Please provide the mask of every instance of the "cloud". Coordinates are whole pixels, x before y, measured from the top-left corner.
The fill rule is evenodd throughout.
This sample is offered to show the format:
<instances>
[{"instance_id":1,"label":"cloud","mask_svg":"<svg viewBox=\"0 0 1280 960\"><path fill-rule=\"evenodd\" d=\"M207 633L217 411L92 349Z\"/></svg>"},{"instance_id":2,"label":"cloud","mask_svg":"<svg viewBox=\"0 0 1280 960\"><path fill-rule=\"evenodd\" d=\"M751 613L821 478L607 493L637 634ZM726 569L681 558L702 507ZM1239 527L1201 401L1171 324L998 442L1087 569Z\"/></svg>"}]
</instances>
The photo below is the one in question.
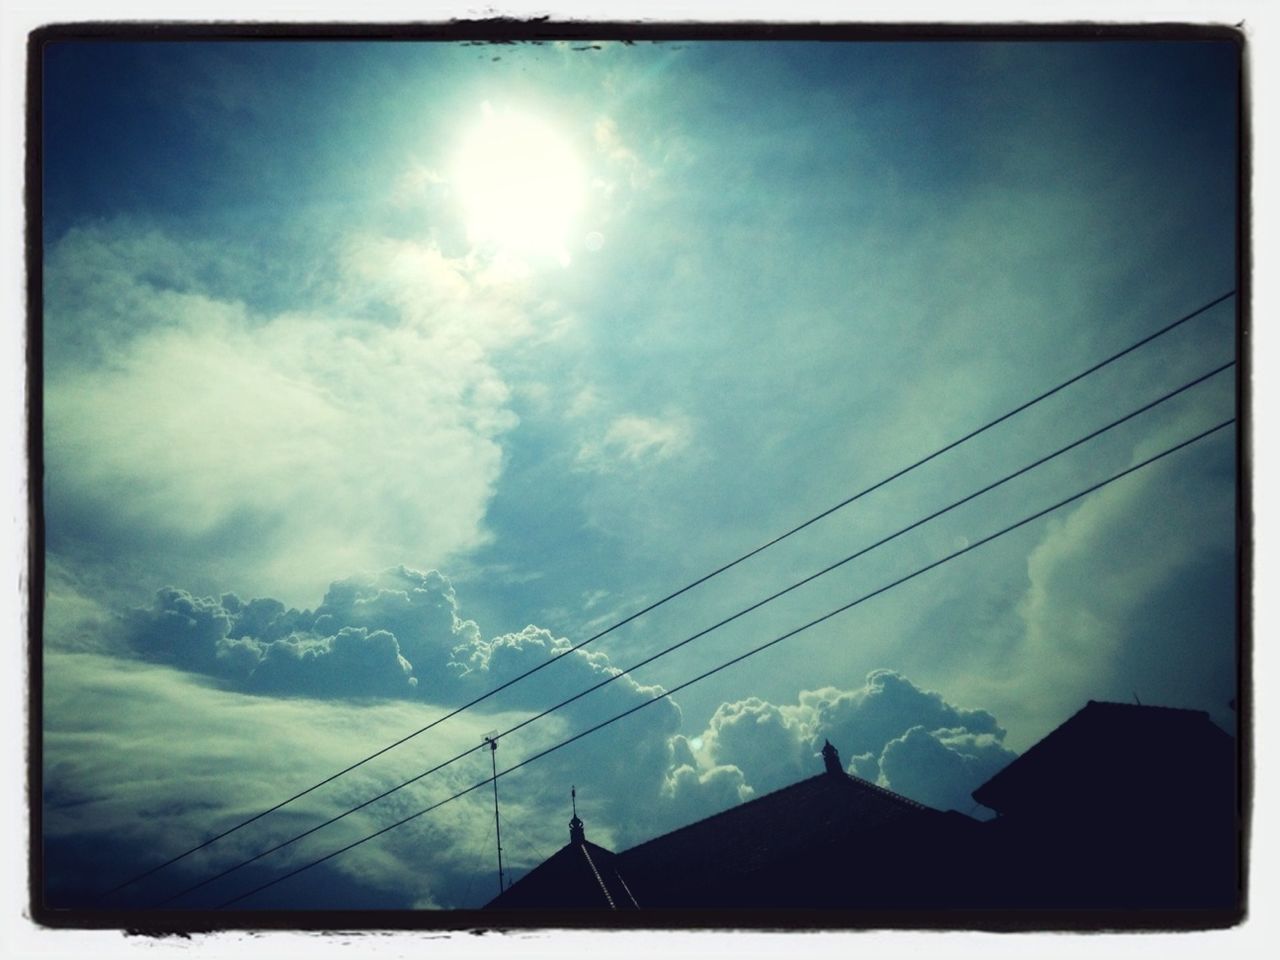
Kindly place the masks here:
<instances>
[{"instance_id":1,"label":"cloud","mask_svg":"<svg viewBox=\"0 0 1280 960\"><path fill-rule=\"evenodd\" d=\"M96 715L106 755L124 749L124 768L134 762L120 740L138 731L141 695L131 692L123 705L108 703L125 688L154 690L160 703L181 697L170 686L234 718L210 726L190 713L176 713L201 742L175 746L172 774L134 771L140 779L159 778L154 801L173 813L166 828L181 834L182 819L209 809L229 818L225 791L197 802L202 781L171 783L208 751L217 769L250 740L254 751L277 748L248 733L275 716L348 716L359 709L406 720L391 736L367 738L341 754L345 763L405 734L446 709L476 697L565 651L570 642L536 626L489 638L461 614L453 586L442 574L399 567L333 582L316 609L294 609L272 598L201 597L171 586L159 591L151 604L115 617L118 656L77 659L56 651L64 645L50 638L59 685L77 685L78 693L50 699L50 728L79 731L48 756L58 797L97 796L91 772L77 757L91 734L80 725ZM468 748L480 743L479 731L508 730L526 717L605 679L608 685L500 741L499 769L519 768L503 780L504 814L541 858L564 842L559 805L568 785L577 785L594 840L622 848L751 795L739 770L694 770L690 751L680 736L681 710L659 687L643 685L619 671L602 651L573 652L441 729L449 731L443 742L433 734L414 742L412 768L447 758L460 739ZM334 785L330 806L305 805L280 817L277 840L335 811L343 801L357 803L397 780L357 778ZM74 870L75 850L116 818L136 814L114 808L98 821L79 820L66 824L65 870ZM487 768L465 759L425 795L438 797L487 775ZM643 710L524 767L520 762L627 710L648 704ZM416 788L378 803L379 824L423 805ZM336 767L335 750L319 747L315 766ZM297 773L277 790L275 800L308 781ZM256 800L244 796L229 807L252 814ZM440 888L435 902L452 904L459 890ZM451 857L461 855L452 836L443 836ZM400 867L369 868L381 879ZM334 837L359 835L344 826Z\"/></svg>"},{"instance_id":2,"label":"cloud","mask_svg":"<svg viewBox=\"0 0 1280 960\"><path fill-rule=\"evenodd\" d=\"M478 640L478 627L460 618L452 585L436 571L423 573L402 566L371 576L353 577L333 582L316 610L289 608L274 598L243 600L231 592L218 599L197 597L171 586L159 591L150 607L130 609L123 617L126 647L146 659L217 677L229 686L250 691L316 697L400 697L445 696L457 692L450 684L466 670L452 660L455 648Z\"/></svg>"},{"instance_id":3,"label":"cloud","mask_svg":"<svg viewBox=\"0 0 1280 960\"><path fill-rule=\"evenodd\" d=\"M45 638L60 649L66 651L109 653L121 651L123 643L118 615L91 595L95 591L78 576L76 572L58 557L46 555L43 621Z\"/></svg>"},{"instance_id":4,"label":"cloud","mask_svg":"<svg viewBox=\"0 0 1280 960\"><path fill-rule=\"evenodd\" d=\"M593 128L593 140L601 156L606 159L614 174L623 178L631 191L642 190L652 182L657 172L655 168L647 165L630 145L625 142L616 119L608 115L597 118ZM601 183L607 194L612 197L618 188L613 181Z\"/></svg>"},{"instance_id":5,"label":"cloud","mask_svg":"<svg viewBox=\"0 0 1280 960\"><path fill-rule=\"evenodd\" d=\"M186 671L99 655L52 653L46 656L45 794L46 878L53 902L75 902L87 893L100 891L273 804L420 724L420 706L404 702L371 704L248 696L215 689ZM415 822L399 829L398 844L365 846L332 862L332 868L310 872L301 889L278 888L298 905L321 908L363 903L406 907L418 900L449 898L479 867L470 854L485 842L484 798L456 802L429 822ZM224 840L130 891L119 904L148 904L320 821L420 769L421 758L401 754L374 762ZM210 905L276 873L426 805L440 793L480 779L480 763L443 772L428 788L410 788L293 847L265 859L261 867L233 875L183 903ZM483 717L440 728L419 750L444 755L478 742Z\"/></svg>"},{"instance_id":6,"label":"cloud","mask_svg":"<svg viewBox=\"0 0 1280 960\"><path fill-rule=\"evenodd\" d=\"M443 257L433 245L359 243L337 285L347 292L332 301L353 311L255 311L235 297L236 265L208 267L227 274L215 287L200 278L201 246L121 223L71 231L51 247L46 275L46 452L51 552L102 552L116 562L143 562L177 571L183 578L238 587L253 583L285 597L298 597L344 570L378 568L408 557L434 564L487 542L484 516L502 469L501 438L516 424L506 385L488 360L489 352L526 334L530 320L509 300L477 294L468 267Z\"/></svg>"},{"instance_id":7,"label":"cloud","mask_svg":"<svg viewBox=\"0 0 1280 960\"><path fill-rule=\"evenodd\" d=\"M800 703L812 710L815 738L819 735L832 741L848 756L870 752L878 754L890 740L916 725L929 729L954 728L1003 739L1005 731L987 710L959 708L946 702L940 693L919 688L907 678L891 670L881 669L869 672L862 688L845 691L830 689L801 692Z\"/></svg>"},{"instance_id":8,"label":"cloud","mask_svg":"<svg viewBox=\"0 0 1280 960\"><path fill-rule=\"evenodd\" d=\"M706 768L701 768L686 738L679 735L671 739L672 763L663 786L664 801L669 805L669 818L681 825L691 823L732 807L751 798L757 792L746 782L742 771L734 765L717 765Z\"/></svg>"},{"instance_id":9,"label":"cloud","mask_svg":"<svg viewBox=\"0 0 1280 960\"><path fill-rule=\"evenodd\" d=\"M1020 697L1046 708L1047 715L1066 716L1087 699L1129 700L1136 692L1143 702L1209 710L1220 723L1234 722L1227 705L1235 690L1234 474L1228 434L1201 444L1098 492L1048 528L1026 562L1029 584L1020 606L1026 636L1007 656L997 682L1018 689ZM1191 416L1148 438L1134 460L1168 446L1205 426Z\"/></svg>"},{"instance_id":10,"label":"cloud","mask_svg":"<svg viewBox=\"0 0 1280 960\"><path fill-rule=\"evenodd\" d=\"M720 704L701 739L708 754L721 762L748 771L751 787L760 792L769 792L812 773L818 769L813 763L812 735L805 717L793 708L781 707L753 697L743 701Z\"/></svg>"},{"instance_id":11,"label":"cloud","mask_svg":"<svg viewBox=\"0 0 1280 960\"><path fill-rule=\"evenodd\" d=\"M149 610L137 609L126 614L126 632L132 645L144 657L196 672L214 673L218 665L218 647L232 625L232 619L223 605L209 598L197 598L182 590L169 587L159 590L153 607Z\"/></svg>"},{"instance_id":12,"label":"cloud","mask_svg":"<svg viewBox=\"0 0 1280 960\"><path fill-rule=\"evenodd\" d=\"M759 792L770 791L822 770L819 751L826 739L840 750L850 772L935 807L969 809L974 805L968 794L1017 755L1003 746L1005 731L989 711L958 707L945 701L939 692L924 690L893 670L871 670L862 687L844 691L833 687L801 692L797 703L777 705L755 697L719 706L702 736L705 768L729 765L741 771L747 785Z\"/></svg>"},{"instance_id":13,"label":"cloud","mask_svg":"<svg viewBox=\"0 0 1280 960\"><path fill-rule=\"evenodd\" d=\"M56 641L49 647L46 758L50 891L69 904L129 867L139 869L266 807L440 715L441 709L469 700L565 652L570 642L536 626L488 638L462 612L452 583L440 573L400 567L332 582L315 609L294 609L273 598L201 597L173 586L159 591L150 606L128 610L113 622L125 657L61 652ZM619 672L604 652L582 649L560 659L487 702L277 814L270 822L186 863L168 880L138 892L152 900L282 840L482 741L480 731L505 731L548 706L607 678L607 686L499 741L504 834L512 837L511 869L525 871L566 842L567 787L577 786L580 811L592 840L619 850L818 772L821 740L828 737L846 752L851 770L930 804L953 807L1014 754L1001 745L1004 732L989 712L958 707L889 670L872 671L860 689L803 691L795 704L773 704L755 697L721 705L694 744L682 732L682 710L660 690ZM315 875L322 901L338 904L380 895L382 904L467 905L475 876L487 869L487 793L479 792L407 827L394 843L365 845ZM479 782L489 775L487 752L476 751L434 775L212 889L195 903L214 903ZM254 906L314 906L319 902L284 885ZM637 706L652 705L547 754L548 748ZM62 612L55 623L83 623Z\"/></svg>"},{"instance_id":14,"label":"cloud","mask_svg":"<svg viewBox=\"0 0 1280 960\"><path fill-rule=\"evenodd\" d=\"M923 726L916 726L885 744L877 765L879 780L901 793L937 809L954 809L972 814L977 805L971 795L974 789L984 783L1015 759L1017 754L1006 748L992 734L978 734L962 729L927 731Z\"/></svg>"},{"instance_id":15,"label":"cloud","mask_svg":"<svg viewBox=\"0 0 1280 960\"><path fill-rule=\"evenodd\" d=\"M603 651L581 649L563 657L571 642L535 625L486 639L475 622L462 617L453 584L437 571L424 572L401 566L370 576L355 576L332 582L316 609L294 609L273 598L242 599L231 592L217 598L196 596L174 586L159 590L150 606L130 609L119 618L124 650L144 659L217 678L229 688L280 695L350 698L373 696L424 699L447 704L470 699L558 657L556 666L540 671L501 695L503 707L536 711L607 679L603 689L567 706L562 714L580 725L598 721L658 694L662 688L641 685L615 667ZM653 711L670 713L678 725L679 709L669 702Z\"/></svg>"},{"instance_id":16,"label":"cloud","mask_svg":"<svg viewBox=\"0 0 1280 960\"><path fill-rule=\"evenodd\" d=\"M663 461L679 454L688 448L692 440L693 430L687 418L677 414L670 414L660 418L627 415L619 416L610 422L599 439L584 443L578 451L577 462L583 468L601 472Z\"/></svg>"}]
</instances>

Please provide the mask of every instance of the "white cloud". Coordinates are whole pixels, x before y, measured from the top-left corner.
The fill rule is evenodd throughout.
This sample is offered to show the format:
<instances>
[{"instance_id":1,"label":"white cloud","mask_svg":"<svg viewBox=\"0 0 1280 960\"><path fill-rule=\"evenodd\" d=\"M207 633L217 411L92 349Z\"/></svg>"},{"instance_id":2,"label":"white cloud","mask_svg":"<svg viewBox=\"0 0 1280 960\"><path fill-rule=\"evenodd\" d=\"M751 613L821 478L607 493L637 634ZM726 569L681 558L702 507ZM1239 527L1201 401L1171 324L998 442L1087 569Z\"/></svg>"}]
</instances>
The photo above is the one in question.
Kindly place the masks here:
<instances>
[{"instance_id":1,"label":"white cloud","mask_svg":"<svg viewBox=\"0 0 1280 960\"><path fill-rule=\"evenodd\" d=\"M390 702L377 705L254 697L216 690L172 669L95 655L52 653L46 657L45 820L48 888L58 896L104 889L265 808L422 724L420 706ZM351 892L373 887L400 904L439 896L481 866L465 857L484 839L483 801L479 799L442 809L430 824L416 822L400 829L399 843L366 847L337 859L327 882ZM268 819L235 834L130 892L152 902L382 790L421 769L424 741L415 755L388 755L301 800ZM263 862L275 870L302 861L426 805L438 792L480 780L479 764L458 764L428 790L409 788L321 833L322 843L298 843ZM429 755L449 755L476 743L488 717L476 717L433 731ZM186 902L197 904L247 889L255 874L248 870Z\"/></svg>"},{"instance_id":2,"label":"white cloud","mask_svg":"<svg viewBox=\"0 0 1280 960\"><path fill-rule=\"evenodd\" d=\"M915 726L885 745L878 762L878 780L918 801L942 810L954 809L973 815L977 806L971 795L975 788L988 780L1016 758L1016 754L1006 748L992 734L975 734L963 729L927 731L921 726Z\"/></svg>"},{"instance_id":3,"label":"white cloud","mask_svg":"<svg viewBox=\"0 0 1280 960\"><path fill-rule=\"evenodd\" d=\"M1212 439L1131 476L1090 497L1048 529L1027 560L1029 585L1021 606L1026 636L994 674L995 685L1017 689L1020 700L1037 705L1043 715L1065 717L1089 699L1129 700L1136 693L1142 702L1209 710L1220 723L1233 722L1227 703L1235 694L1233 536L1234 482L1228 433L1212 448ZM1144 442L1151 453L1196 431L1186 419Z\"/></svg>"},{"instance_id":4,"label":"white cloud","mask_svg":"<svg viewBox=\"0 0 1280 960\"><path fill-rule=\"evenodd\" d=\"M55 553L66 537L112 544L116 557L134 540L142 556L192 578L260 587L294 598L345 570L381 567L407 558L434 564L486 542L483 518L502 467L501 437L517 422L508 407L508 388L488 360L488 351L521 335L526 325L509 305L475 297L464 271L431 248L371 247L359 274L396 313L395 324L297 312L256 316L239 303L161 284L162 273L180 287L189 280L184 255L168 254L154 235L138 236L124 228L70 233L52 252L47 280L50 366L45 388L49 506Z\"/></svg>"},{"instance_id":5,"label":"white cloud","mask_svg":"<svg viewBox=\"0 0 1280 960\"><path fill-rule=\"evenodd\" d=\"M769 792L817 772L821 768L815 764L809 718L792 707L780 707L754 697L742 701L721 704L712 717L702 739L707 756L716 758L720 763L744 770L750 776L749 785L758 792Z\"/></svg>"},{"instance_id":6,"label":"white cloud","mask_svg":"<svg viewBox=\"0 0 1280 960\"><path fill-rule=\"evenodd\" d=\"M601 472L661 462L684 452L692 441L693 429L689 420L681 414L668 414L661 417L647 417L629 414L617 417L610 422L599 439L586 442L579 449L576 462L583 468Z\"/></svg>"},{"instance_id":7,"label":"white cloud","mask_svg":"<svg viewBox=\"0 0 1280 960\"><path fill-rule=\"evenodd\" d=\"M608 116L602 116L597 119L593 127L593 138L598 151L607 160L609 167L625 179L630 190L641 190L651 183L655 175L655 170L643 162L632 147L625 142L616 119ZM610 194L616 188L611 184L606 184Z\"/></svg>"},{"instance_id":8,"label":"white cloud","mask_svg":"<svg viewBox=\"0 0 1280 960\"><path fill-rule=\"evenodd\" d=\"M668 805L668 814L671 820L680 825L692 823L751 799L756 791L746 783L742 771L733 765L720 765L701 770L692 762L692 758L679 758L680 748L684 746L684 737L676 737L673 741L677 746L677 763L668 774L663 789L664 802Z\"/></svg>"},{"instance_id":9,"label":"white cloud","mask_svg":"<svg viewBox=\"0 0 1280 960\"><path fill-rule=\"evenodd\" d=\"M840 751L849 771L932 806L968 810L974 805L968 794L1016 756L1002 745L1005 732L988 711L960 708L945 701L939 693L922 689L900 674L883 669L870 672L862 686L848 691L832 687L800 693L797 703L776 705L755 697L719 706L702 737L705 748L701 755L704 770L726 765L741 772L745 785L765 793L823 770L819 749L827 739Z\"/></svg>"},{"instance_id":10,"label":"white cloud","mask_svg":"<svg viewBox=\"0 0 1280 960\"><path fill-rule=\"evenodd\" d=\"M400 568L334 582L314 611L289 608L275 599L202 598L176 588L162 589L151 606L113 617L97 606L89 619L71 590L60 590L51 623L73 630L73 640L51 635L47 648L46 757L51 839L50 889L69 898L156 853L171 855L212 831L253 813L564 651L569 642L535 626L485 640L475 622L461 618L454 588L443 576ZM604 680L604 687L501 740L500 771L632 707L653 705L502 778L504 829L526 840L518 862L526 869L565 842L561 807L568 784L580 788L580 806L594 840L620 849L751 796L740 770L727 765L698 770L680 731L681 710L674 702L617 670L603 652L579 650L481 705L273 817L269 829L248 831L188 865L152 899L287 837L479 742L481 732L509 730L534 713ZM484 849L489 816L471 809L488 794L478 794L398 833L395 842L362 848L318 881L335 896L380 893L391 903L465 903L477 848ZM272 869L339 846L488 776L488 764L469 757L272 860ZM118 651L116 657L63 652L86 645L80 633L96 626L108 634L90 646Z\"/></svg>"}]
</instances>

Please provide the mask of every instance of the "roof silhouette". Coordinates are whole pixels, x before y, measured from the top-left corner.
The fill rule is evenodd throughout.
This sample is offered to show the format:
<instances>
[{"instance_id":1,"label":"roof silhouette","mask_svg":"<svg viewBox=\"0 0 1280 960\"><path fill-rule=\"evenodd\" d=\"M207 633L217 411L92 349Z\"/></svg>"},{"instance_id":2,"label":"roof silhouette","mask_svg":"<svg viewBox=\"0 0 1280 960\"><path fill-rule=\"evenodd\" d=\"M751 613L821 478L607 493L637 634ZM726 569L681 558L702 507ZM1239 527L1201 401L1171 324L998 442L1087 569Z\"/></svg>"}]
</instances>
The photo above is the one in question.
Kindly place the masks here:
<instances>
[{"instance_id":1,"label":"roof silhouette","mask_svg":"<svg viewBox=\"0 0 1280 960\"><path fill-rule=\"evenodd\" d=\"M568 906L610 910L635 909L638 905L617 870L617 855L599 845L584 840L580 843L570 842L515 883L491 902L490 907L527 909L532 908L552 908Z\"/></svg>"},{"instance_id":2,"label":"roof silhouette","mask_svg":"<svg viewBox=\"0 0 1280 960\"><path fill-rule=\"evenodd\" d=\"M946 838L977 824L955 813L944 814L864 780L842 773L825 772L723 811L615 854L593 843L568 844L489 904L493 908L545 907L623 909L701 906L706 907L845 905L851 902L886 904L922 896L915 864ZM862 871L862 879L851 879L851 864L860 856L882 857L876 872Z\"/></svg>"},{"instance_id":3,"label":"roof silhouette","mask_svg":"<svg viewBox=\"0 0 1280 960\"><path fill-rule=\"evenodd\" d=\"M1092 701L975 791L974 798L997 812L997 819L984 823L953 811L941 812L839 770L834 747L823 754L826 771L616 853L587 841L575 813L571 842L489 904L490 908L637 909L901 911L975 909L1216 911L1217 918L1239 917L1242 895L1235 741L1200 711ZM744 913L748 925L766 914Z\"/></svg>"},{"instance_id":4,"label":"roof silhouette","mask_svg":"<svg viewBox=\"0 0 1280 960\"><path fill-rule=\"evenodd\" d=\"M1221 790L1214 786L1233 782L1234 740L1202 711L1093 700L972 793L976 801L1005 815L1049 815L1067 807L1077 810L1082 806L1168 805L1172 801L1186 808L1190 797ZM1194 771L1186 769L1190 757L1196 758Z\"/></svg>"}]
</instances>

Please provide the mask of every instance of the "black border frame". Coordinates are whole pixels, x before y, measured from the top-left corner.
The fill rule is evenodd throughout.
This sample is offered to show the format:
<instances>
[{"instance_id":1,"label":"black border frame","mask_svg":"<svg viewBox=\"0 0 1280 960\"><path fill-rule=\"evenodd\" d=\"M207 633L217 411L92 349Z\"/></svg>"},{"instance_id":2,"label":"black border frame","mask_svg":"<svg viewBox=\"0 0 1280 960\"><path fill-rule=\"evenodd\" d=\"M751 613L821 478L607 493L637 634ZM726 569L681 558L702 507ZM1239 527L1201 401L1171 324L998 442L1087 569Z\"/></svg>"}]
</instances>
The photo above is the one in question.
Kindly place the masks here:
<instances>
[{"instance_id":1,"label":"black border frame","mask_svg":"<svg viewBox=\"0 0 1280 960\"><path fill-rule=\"evenodd\" d=\"M88 21L44 25L28 34L26 73L25 233L28 499L28 692L27 762L29 916L40 926L65 929L114 929L151 936L229 931L469 931L473 933L558 929L816 931L884 930L1017 931L1179 931L1221 929L1239 925L1247 916L1254 757L1253 700L1253 548L1251 294L1252 261L1250 75L1244 31L1234 26L1183 23L850 23L553 21L549 18L495 18L441 22L341 23L185 21ZM560 41L620 41L624 43L772 41L854 42L859 41L1053 41L1060 42L1175 41L1228 42L1236 45L1238 66L1236 291L1237 681L1240 895L1237 908L1205 910L743 910L644 911L625 914L579 910L526 912L478 910L406 911L132 911L47 908L43 903L43 633L45 593L43 347L43 51L52 43L234 41L533 43Z\"/></svg>"}]
</instances>

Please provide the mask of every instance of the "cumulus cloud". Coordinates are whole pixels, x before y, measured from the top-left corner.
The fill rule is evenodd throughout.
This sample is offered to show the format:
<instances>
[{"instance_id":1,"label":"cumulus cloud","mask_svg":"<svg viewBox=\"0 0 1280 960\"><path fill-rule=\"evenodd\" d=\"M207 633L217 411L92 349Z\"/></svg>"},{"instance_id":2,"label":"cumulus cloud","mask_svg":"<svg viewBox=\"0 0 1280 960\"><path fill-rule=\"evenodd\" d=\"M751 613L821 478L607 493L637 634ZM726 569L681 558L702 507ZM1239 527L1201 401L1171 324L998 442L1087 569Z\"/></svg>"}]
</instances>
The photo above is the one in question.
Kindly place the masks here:
<instances>
[{"instance_id":1,"label":"cumulus cloud","mask_svg":"<svg viewBox=\"0 0 1280 960\"><path fill-rule=\"evenodd\" d=\"M129 657L63 652L51 645L46 716L46 797L52 891L69 903L131 863L143 870L149 853L170 855L421 726L437 710L476 696L568 650L569 641L537 626L489 638L462 614L454 587L444 575L401 567L333 582L315 609L294 609L273 598L201 597L171 586L117 620L120 647ZM756 698L721 705L699 738L685 739L679 705L617 669L603 651L576 651L479 707L272 817L270 823L182 866L177 879L147 890L169 892L304 829L444 759L478 746L482 731L507 731L551 704L606 679L612 682L557 713L502 738L497 756L504 810L504 840L511 831L513 870L529 869L566 841L567 793L575 785L591 839L618 850L818 772L821 741L829 736L845 753L852 771L936 806L960 806L964 796L1013 755L1001 743L1004 731L987 711L960 708L887 669L872 672L860 689L804 691L796 703L779 705ZM488 898L470 893L473 880L488 869L485 794L477 793L415 824L395 843L363 846L315 875L322 901L381 896L381 905L471 906ZM391 795L361 815L207 893L209 903L374 830L488 777L488 752L476 750L432 777ZM595 734L542 754L571 736L643 703L646 707ZM253 905L297 906L299 894L283 887Z\"/></svg>"},{"instance_id":2,"label":"cumulus cloud","mask_svg":"<svg viewBox=\"0 0 1280 960\"><path fill-rule=\"evenodd\" d=\"M939 809L955 809L972 813L976 805L971 795L972 791L1010 763L1018 755L1006 748L992 734L977 734L961 729L927 731L923 726L916 726L885 744L877 765L877 780L918 801Z\"/></svg>"},{"instance_id":3,"label":"cumulus cloud","mask_svg":"<svg viewBox=\"0 0 1280 960\"><path fill-rule=\"evenodd\" d=\"M459 618L453 586L437 572L424 573L399 566L375 576L355 577L333 582L316 610L289 608L274 598L243 600L231 592L219 598L201 598L171 586L159 591L150 607L130 609L123 618L127 648L146 659L217 677L231 686L251 691L319 697L383 697L438 696L449 693L450 675L462 672L451 659L455 647L478 638L477 625Z\"/></svg>"},{"instance_id":4,"label":"cumulus cloud","mask_svg":"<svg viewBox=\"0 0 1280 960\"><path fill-rule=\"evenodd\" d=\"M96 693L55 696L48 707L56 748L49 753L51 794L64 810L97 809L103 823L139 815L122 807L104 807L82 751L89 716L97 716L111 751L122 750L135 776L162 780L149 806L170 811L164 821L172 831L206 811L250 813L266 788L230 803L225 788L201 799L202 776L185 788L171 781L188 765L229 763L228 753L244 746L244 729L284 715L332 718L361 708L406 722L383 740L372 736L343 753L346 761L423 725L423 714L404 715L405 707L433 711L466 702L567 652L571 641L536 626L488 638L463 614L453 585L443 574L401 566L333 581L314 610L291 607L274 598L202 597L172 586L159 591L150 605L129 610L115 620L117 651L130 654L129 660L58 655L59 684L83 684L89 663L110 681ZM890 670L873 670L860 688L803 691L794 704L776 704L754 697L721 705L692 744L683 730L681 709L661 691L621 672L603 651L585 649L570 653L471 711L445 739L421 744L435 761L460 742L475 747L480 729L507 731L546 707L606 680L599 689L500 740L499 769L517 768L501 782L513 830L530 839L519 862L529 868L565 841L562 802L570 784L579 788L580 810L593 840L620 849L820 771L819 748L827 737L842 750L851 771L934 806L971 808L967 794L1014 755L1002 745L1004 731L990 712L957 706ZM164 702L183 695L227 713L228 720L206 721L201 713L176 714L202 737L178 750L172 774L159 775L121 744L142 722L98 701L128 692L126 710L135 710L145 688ZM455 765L441 783L380 802L379 824L413 811L415 803L487 776L479 754ZM283 818L272 836L279 839L345 801L357 803L396 779L338 781L326 806L303 806ZM327 881L338 885L363 875L375 886L393 882L405 865L384 851L368 851ZM54 840L68 859L99 827L69 811ZM475 831L429 827L451 865ZM409 884L415 902L452 903L458 878L451 874L436 888ZM605 720L647 703L644 709L524 766L522 762ZM285 795L309 781L299 772L275 793ZM332 773L334 751L321 749L315 764ZM376 821L363 819L333 835L339 840ZM85 622L63 614L64 625ZM135 836L147 832L130 819Z\"/></svg>"},{"instance_id":5,"label":"cumulus cloud","mask_svg":"<svg viewBox=\"0 0 1280 960\"><path fill-rule=\"evenodd\" d=\"M768 792L814 772L812 738L805 718L795 708L781 707L753 697L743 701L721 704L713 714L702 740L708 755L736 768L744 766L749 773L751 786L761 792Z\"/></svg>"},{"instance_id":6,"label":"cumulus cloud","mask_svg":"<svg viewBox=\"0 0 1280 960\"><path fill-rule=\"evenodd\" d=\"M486 639L475 622L462 617L453 584L437 571L423 572L402 566L332 582L316 609L294 609L273 598L199 597L173 586L159 590L150 606L127 610L120 619L124 650L144 659L217 678L226 688L278 695L345 698L382 697L424 699L444 705L474 698L558 657L559 662L502 692L499 701L504 708L537 711L606 680L602 688L564 707L556 724L583 727L661 694L660 687L642 685L615 667L606 653L586 648L567 654L571 641L536 625ZM652 716L665 716L668 736L679 726L679 709L669 701L651 708Z\"/></svg>"},{"instance_id":7,"label":"cumulus cloud","mask_svg":"<svg viewBox=\"0 0 1280 960\"><path fill-rule=\"evenodd\" d=\"M730 808L751 798L757 792L746 782L742 771L734 765L717 765L706 769L700 768L684 736L672 737L673 761L663 785L663 796L668 809L669 818L682 826Z\"/></svg>"},{"instance_id":8,"label":"cumulus cloud","mask_svg":"<svg viewBox=\"0 0 1280 960\"><path fill-rule=\"evenodd\" d=\"M763 793L822 770L819 750L828 739L840 750L850 772L933 806L969 810L974 804L968 794L1016 756L1002 744L1006 732L989 711L954 706L935 691L924 690L894 671L881 669L870 672L861 687L846 691L832 687L801 692L797 703L777 705L754 697L720 705L702 736L704 767L730 765L742 773L747 785Z\"/></svg>"},{"instance_id":9,"label":"cumulus cloud","mask_svg":"<svg viewBox=\"0 0 1280 960\"><path fill-rule=\"evenodd\" d=\"M201 597L171 586L158 592L151 605L128 610L117 619L118 653L127 652L132 660L111 661L105 673L145 679L147 669L181 687L197 687L243 717L268 712L271 703L314 703L296 710L321 715L358 709L397 713L396 703L427 707L425 717L474 698L566 652L570 642L536 626L487 638L473 621L462 618L453 585L442 574L395 567L373 576L356 576L333 582L316 609L294 609L273 598ZM643 685L614 667L604 652L580 649L466 714L465 730L505 731L569 696L608 680L601 688L500 740L499 769L510 768L569 737L637 706L645 707L596 735L583 738L504 779L513 818L543 855L564 842L559 804L569 785L578 785L595 840L621 848L738 801L752 793L736 768L698 769L680 734L681 709L656 686ZM84 789L81 767L64 765L58 781L67 796ZM358 802L377 790L335 787L335 797ZM421 712L386 741L424 725ZM211 734L206 747L220 756L228 747ZM483 777L487 771L459 763L465 776ZM390 798L378 807L403 810L406 802ZM59 661L59 671L88 661ZM429 756L444 760L443 750L432 747ZM67 700L50 705L51 712L66 708ZM370 738L363 752L382 745ZM479 736L469 734L468 747L479 743Z\"/></svg>"},{"instance_id":10,"label":"cumulus cloud","mask_svg":"<svg viewBox=\"0 0 1280 960\"><path fill-rule=\"evenodd\" d=\"M877 753L893 738L917 725L929 730L947 728L962 729L1003 739L1005 731L987 710L958 707L946 702L939 692L921 689L905 677L891 670L881 669L869 672L861 688L844 691L829 688L801 693L800 703L812 710L815 733L836 743L847 756L870 752Z\"/></svg>"}]
</instances>

